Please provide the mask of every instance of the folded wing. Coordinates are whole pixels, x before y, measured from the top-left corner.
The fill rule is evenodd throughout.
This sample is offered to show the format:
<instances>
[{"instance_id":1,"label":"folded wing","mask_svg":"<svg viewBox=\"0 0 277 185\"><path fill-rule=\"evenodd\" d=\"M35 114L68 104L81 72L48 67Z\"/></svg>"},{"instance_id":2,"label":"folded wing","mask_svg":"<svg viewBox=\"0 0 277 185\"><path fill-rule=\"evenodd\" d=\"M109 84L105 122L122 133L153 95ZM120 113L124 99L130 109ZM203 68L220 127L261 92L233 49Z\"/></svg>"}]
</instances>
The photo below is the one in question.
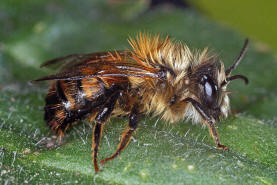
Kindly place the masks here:
<instances>
[{"instance_id":1,"label":"folded wing","mask_svg":"<svg viewBox=\"0 0 277 185\"><path fill-rule=\"evenodd\" d=\"M92 78L101 77L105 78L114 77L127 77L150 78L158 78L158 71L159 69L149 65L140 60L129 51L118 51L113 52L107 52L88 54L81 54L71 55L51 60L43 64L42 67L58 65L62 68L61 72L34 80L34 81L57 80L78 80L88 78Z\"/></svg>"}]
</instances>

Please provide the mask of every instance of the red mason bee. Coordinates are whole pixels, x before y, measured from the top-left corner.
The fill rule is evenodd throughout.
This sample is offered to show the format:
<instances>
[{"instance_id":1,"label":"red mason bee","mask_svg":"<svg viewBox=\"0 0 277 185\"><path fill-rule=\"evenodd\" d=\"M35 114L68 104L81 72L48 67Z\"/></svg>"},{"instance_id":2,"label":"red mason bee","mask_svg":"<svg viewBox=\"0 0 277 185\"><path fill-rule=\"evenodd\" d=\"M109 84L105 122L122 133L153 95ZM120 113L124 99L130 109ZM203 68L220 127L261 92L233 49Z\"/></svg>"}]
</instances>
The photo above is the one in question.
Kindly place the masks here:
<instances>
[{"instance_id":1,"label":"red mason bee","mask_svg":"<svg viewBox=\"0 0 277 185\"><path fill-rule=\"evenodd\" d=\"M227 117L230 111L229 100L227 86L232 80L241 79L248 83L248 79L242 75L231 75L232 70L236 68L247 50L248 40L246 40L239 56L229 68L225 69L219 58L208 53L207 49L194 53L184 44L173 41L168 37L163 39L158 35L152 37L146 34L139 34L136 39L128 39L132 49L122 51L104 52L84 54L75 54L45 62L42 66L61 65L61 71L56 74L37 79L36 81L53 80L46 98L45 113L44 118L50 128L58 134L61 139L65 131L75 122L88 118L90 122L95 122L93 132L92 154L95 171L99 171L97 156L104 123L111 117L125 115L129 117L129 123L126 129L122 134L120 142L115 152L109 157L101 161L102 164L116 157L125 149L138 125L142 114L151 114L155 116L159 115L164 121L175 122L185 119L207 126L218 148L228 151L228 148L220 143L219 137L214 124L222 117Z\"/></svg>"}]
</instances>

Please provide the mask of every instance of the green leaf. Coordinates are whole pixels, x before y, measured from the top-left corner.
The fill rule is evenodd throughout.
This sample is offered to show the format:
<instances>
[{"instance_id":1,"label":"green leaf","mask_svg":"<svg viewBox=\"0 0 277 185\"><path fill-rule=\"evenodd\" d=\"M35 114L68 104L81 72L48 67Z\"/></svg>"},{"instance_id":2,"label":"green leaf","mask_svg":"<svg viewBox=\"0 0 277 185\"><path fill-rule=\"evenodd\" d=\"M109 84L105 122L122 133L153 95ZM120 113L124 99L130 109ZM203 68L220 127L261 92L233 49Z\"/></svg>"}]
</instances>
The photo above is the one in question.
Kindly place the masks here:
<instances>
[{"instance_id":1,"label":"green leaf","mask_svg":"<svg viewBox=\"0 0 277 185\"><path fill-rule=\"evenodd\" d=\"M249 50L245 58L235 73L247 75L251 83L246 87L241 81L233 82L229 89L232 91L231 102L234 112L239 112L222 121L217 125L222 143L230 148L230 152L223 152L216 148L206 128L183 121L177 124L168 124L156 118L145 117L140 124L138 129L131 142L124 152L116 159L106 164L98 175L94 173L91 157L91 151L92 125L84 121L71 129L67 134L62 144L56 144L55 138L49 130L43 120L44 98L48 87L44 84L30 84L29 81L52 72L38 67L41 63L48 59L73 53L81 53L128 48L127 39L129 35L134 36L140 31L145 31L170 36L187 43L189 47L202 49L207 46L219 54L226 66L230 65L237 56L245 38L232 30L212 22L192 10L173 10L165 12L161 9L145 12L146 5L138 4L131 16L129 8L126 13L119 13L121 5L110 16L102 12L114 11L109 6L97 1L68 2L64 1L57 2L53 1L42 2L29 0L23 3L5 1L1 4L0 9L5 16L3 28L0 32L1 43L0 54L0 85L1 89L0 106L0 184L20 184L24 183L39 184L148 184L275 184L277 180L277 128L275 112L277 88L273 79L277 78L277 67L274 53L259 50L255 41L251 41ZM123 118L112 119L106 126L99 154L100 159L107 157L115 151L120 135L125 127L127 120ZM123 6L124 11L128 6Z\"/></svg>"}]
</instances>

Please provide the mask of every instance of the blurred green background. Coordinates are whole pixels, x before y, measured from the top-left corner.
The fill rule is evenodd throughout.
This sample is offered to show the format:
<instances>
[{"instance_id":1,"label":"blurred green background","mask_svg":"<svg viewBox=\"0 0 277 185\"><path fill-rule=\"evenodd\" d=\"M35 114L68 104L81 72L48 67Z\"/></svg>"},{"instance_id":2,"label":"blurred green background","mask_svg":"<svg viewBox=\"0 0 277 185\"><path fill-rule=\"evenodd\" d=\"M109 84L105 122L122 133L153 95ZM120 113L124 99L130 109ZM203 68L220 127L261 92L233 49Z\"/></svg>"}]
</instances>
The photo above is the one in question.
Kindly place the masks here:
<instances>
[{"instance_id":1,"label":"blurred green background","mask_svg":"<svg viewBox=\"0 0 277 185\"><path fill-rule=\"evenodd\" d=\"M277 51L277 39L276 35L277 31L277 20L276 22L277 12L276 13L277 2L274 0L261 1L255 0L254 1L248 0L241 1L239 0L226 1L212 0L190 0L189 2L196 6L207 16L223 24L227 25L240 32L248 36L264 43L264 47L271 48Z\"/></svg>"},{"instance_id":2,"label":"blurred green background","mask_svg":"<svg viewBox=\"0 0 277 185\"><path fill-rule=\"evenodd\" d=\"M277 120L276 111L277 104L276 41L275 2L237 1L206 1L202 0L185 2L176 0L166 1L143 0L137 1L111 0L79 0L42 1L36 0L1 0L0 7L0 184L200 184L277 184ZM221 121L217 126L222 142L232 150L228 153L217 150L207 130L198 125L193 125L189 122L183 121L175 125L170 125L157 118L144 118L126 151L118 158L107 164L99 174L94 174L90 152L92 125L84 121L69 131L62 144L57 144L55 138L44 123L43 116L44 98L48 88L47 83L29 84L30 80L55 72L55 70L39 68L40 64L49 59L74 53L82 53L130 48L127 42L128 36L134 36L141 31L159 33L163 36L169 35L177 40L187 43L189 47L201 49L208 46L212 51L218 54L227 67L237 56L246 37L250 37L250 46L246 56L234 74L243 74L249 78L250 82L246 87L240 80L230 84L232 112L228 119ZM100 159L109 156L116 148L120 134L124 130L127 119L119 118L110 121L106 126L99 155Z\"/></svg>"}]
</instances>

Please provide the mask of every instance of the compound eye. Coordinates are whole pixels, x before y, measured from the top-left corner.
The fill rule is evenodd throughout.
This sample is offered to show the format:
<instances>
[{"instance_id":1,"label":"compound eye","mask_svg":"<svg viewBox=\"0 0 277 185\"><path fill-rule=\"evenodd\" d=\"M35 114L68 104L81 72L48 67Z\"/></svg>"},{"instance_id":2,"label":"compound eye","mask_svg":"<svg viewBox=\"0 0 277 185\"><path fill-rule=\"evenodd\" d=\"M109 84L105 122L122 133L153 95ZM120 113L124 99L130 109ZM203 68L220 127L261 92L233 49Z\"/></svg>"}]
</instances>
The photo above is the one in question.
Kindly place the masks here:
<instances>
[{"instance_id":1,"label":"compound eye","mask_svg":"<svg viewBox=\"0 0 277 185\"><path fill-rule=\"evenodd\" d=\"M205 75L203 78L202 83L204 87L204 98L207 105L212 108L217 104L218 93L218 89L217 87L210 78Z\"/></svg>"}]
</instances>

